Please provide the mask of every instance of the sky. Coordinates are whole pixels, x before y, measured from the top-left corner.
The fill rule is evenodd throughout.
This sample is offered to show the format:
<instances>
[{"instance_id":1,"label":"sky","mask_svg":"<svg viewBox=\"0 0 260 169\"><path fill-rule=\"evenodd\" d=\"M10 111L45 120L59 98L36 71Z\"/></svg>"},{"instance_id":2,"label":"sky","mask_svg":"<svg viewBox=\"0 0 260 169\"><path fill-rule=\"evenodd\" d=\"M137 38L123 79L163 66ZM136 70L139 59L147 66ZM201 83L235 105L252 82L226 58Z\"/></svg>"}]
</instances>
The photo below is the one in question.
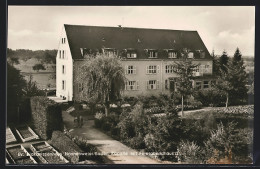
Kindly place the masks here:
<instances>
[{"instance_id":1,"label":"sky","mask_svg":"<svg viewBox=\"0 0 260 169\"><path fill-rule=\"evenodd\" d=\"M238 46L243 56L254 56L255 22L255 6L177 6L102 6L8 6L8 48L15 49L30 49L32 50L57 49L60 36L63 24L87 25L98 26L110 26L115 27L121 24L123 27L154 28L180 30L197 30L210 53L214 50L216 54L221 55L224 49L231 57Z\"/></svg>"}]
</instances>

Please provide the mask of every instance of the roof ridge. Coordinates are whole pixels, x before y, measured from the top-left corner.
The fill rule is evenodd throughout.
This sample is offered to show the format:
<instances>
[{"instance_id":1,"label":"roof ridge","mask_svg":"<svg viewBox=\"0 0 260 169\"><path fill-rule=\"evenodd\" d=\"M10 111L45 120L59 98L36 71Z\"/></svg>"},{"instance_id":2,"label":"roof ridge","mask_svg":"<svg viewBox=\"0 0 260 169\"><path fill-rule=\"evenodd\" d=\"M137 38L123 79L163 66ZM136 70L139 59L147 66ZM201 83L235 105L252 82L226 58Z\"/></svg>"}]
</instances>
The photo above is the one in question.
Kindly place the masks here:
<instances>
[{"instance_id":1,"label":"roof ridge","mask_svg":"<svg viewBox=\"0 0 260 169\"><path fill-rule=\"evenodd\" d=\"M132 27L122 27L124 26L120 27L106 26L87 25L82 25L68 24L64 24L64 26L68 26L83 27L93 27L108 28L116 28L131 29L137 29L152 30L158 30L171 31L175 31L190 32L197 32L197 30L183 30L171 29L155 28L148 28Z\"/></svg>"}]
</instances>

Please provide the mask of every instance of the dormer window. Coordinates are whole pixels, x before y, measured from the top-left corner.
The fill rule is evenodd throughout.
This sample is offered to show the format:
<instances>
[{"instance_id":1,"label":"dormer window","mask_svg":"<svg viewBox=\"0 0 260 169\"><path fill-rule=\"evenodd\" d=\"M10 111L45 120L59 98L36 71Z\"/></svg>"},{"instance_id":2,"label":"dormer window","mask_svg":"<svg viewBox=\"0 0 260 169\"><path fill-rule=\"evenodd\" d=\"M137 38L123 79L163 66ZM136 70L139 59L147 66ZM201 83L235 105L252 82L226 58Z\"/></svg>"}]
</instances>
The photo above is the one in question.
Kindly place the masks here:
<instances>
[{"instance_id":1,"label":"dormer window","mask_svg":"<svg viewBox=\"0 0 260 169\"><path fill-rule=\"evenodd\" d=\"M168 51L168 58L177 58L177 52L175 51Z\"/></svg>"},{"instance_id":2,"label":"dormer window","mask_svg":"<svg viewBox=\"0 0 260 169\"><path fill-rule=\"evenodd\" d=\"M137 58L137 55L136 50L132 49L128 49L126 50L127 52L127 58Z\"/></svg>"},{"instance_id":3,"label":"dormer window","mask_svg":"<svg viewBox=\"0 0 260 169\"><path fill-rule=\"evenodd\" d=\"M148 54L149 54L148 58L157 58L158 56L158 51L156 50L148 50Z\"/></svg>"},{"instance_id":4,"label":"dormer window","mask_svg":"<svg viewBox=\"0 0 260 169\"><path fill-rule=\"evenodd\" d=\"M201 52L200 53L200 58L205 58L205 52L203 51Z\"/></svg>"},{"instance_id":5,"label":"dormer window","mask_svg":"<svg viewBox=\"0 0 260 169\"><path fill-rule=\"evenodd\" d=\"M104 54L109 57L111 57L116 55L116 50L113 48L105 48L104 50Z\"/></svg>"},{"instance_id":6,"label":"dormer window","mask_svg":"<svg viewBox=\"0 0 260 169\"><path fill-rule=\"evenodd\" d=\"M188 58L194 58L194 53L193 52L189 52L188 54Z\"/></svg>"}]
</instances>

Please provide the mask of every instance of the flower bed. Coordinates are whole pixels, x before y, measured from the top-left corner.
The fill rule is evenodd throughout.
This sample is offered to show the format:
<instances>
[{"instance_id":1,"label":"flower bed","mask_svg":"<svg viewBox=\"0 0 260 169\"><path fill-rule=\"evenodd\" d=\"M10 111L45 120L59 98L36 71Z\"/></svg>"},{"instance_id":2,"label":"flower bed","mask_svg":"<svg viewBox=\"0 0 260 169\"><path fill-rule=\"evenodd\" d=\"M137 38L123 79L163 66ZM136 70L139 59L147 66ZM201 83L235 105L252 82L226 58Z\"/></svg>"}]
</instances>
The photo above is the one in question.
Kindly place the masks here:
<instances>
[{"instance_id":1,"label":"flower bed","mask_svg":"<svg viewBox=\"0 0 260 169\"><path fill-rule=\"evenodd\" d=\"M22 145L20 145L16 146L10 147L6 149L7 155L10 159L11 159L12 163L17 164L37 164L37 163L34 159L27 151Z\"/></svg>"},{"instance_id":2,"label":"flower bed","mask_svg":"<svg viewBox=\"0 0 260 169\"><path fill-rule=\"evenodd\" d=\"M13 133L9 127L7 127L6 130L6 144L12 143L17 141Z\"/></svg>"},{"instance_id":3,"label":"flower bed","mask_svg":"<svg viewBox=\"0 0 260 169\"><path fill-rule=\"evenodd\" d=\"M20 138L21 138L22 142L24 142L32 140L39 139L39 136L35 134L35 132L28 126L24 126L16 128L16 131Z\"/></svg>"},{"instance_id":4,"label":"flower bed","mask_svg":"<svg viewBox=\"0 0 260 169\"><path fill-rule=\"evenodd\" d=\"M37 156L43 163L54 164L64 164L69 162L68 160L64 158L61 154L50 145L46 142L39 142L41 143L32 144L30 147L33 153L39 153ZM40 153L45 153L46 155L41 155ZM48 153L53 155L47 155L48 154Z\"/></svg>"}]
</instances>

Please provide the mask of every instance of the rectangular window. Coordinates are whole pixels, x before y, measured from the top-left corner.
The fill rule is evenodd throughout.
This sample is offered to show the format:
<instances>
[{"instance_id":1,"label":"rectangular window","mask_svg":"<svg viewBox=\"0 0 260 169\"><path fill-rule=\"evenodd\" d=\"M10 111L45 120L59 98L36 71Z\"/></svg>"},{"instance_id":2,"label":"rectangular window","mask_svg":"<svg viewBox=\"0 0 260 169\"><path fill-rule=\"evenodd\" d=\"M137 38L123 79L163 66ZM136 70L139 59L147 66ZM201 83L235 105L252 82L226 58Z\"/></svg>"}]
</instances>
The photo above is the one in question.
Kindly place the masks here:
<instances>
[{"instance_id":1,"label":"rectangular window","mask_svg":"<svg viewBox=\"0 0 260 169\"><path fill-rule=\"evenodd\" d=\"M138 81L127 81L125 85L125 90L139 90L139 85Z\"/></svg>"},{"instance_id":2,"label":"rectangular window","mask_svg":"<svg viewBox=\"0 0 260 169\"><path fill-rule=\"evenodd\" d=\"M61 50L59 50L59 58L61 58Z\"/></svg>"},{"instance_id":3,"label":"rectangular window","mask_svg":"<svg viewBox=\"0 0 260 169\"><path fill-rule=\"evenodd\" d=\"M174 66L170 65L166 65L165 68L165 73L168 73L166 74L170 73L174 73Z\"/></svg>"},{"instance_id":4,"label":"rectangular window","mask_svg":"<svg viewBox=\"0 0 260 169\"><path fill-rule=\"evenodd\" d=\"M200 58L205 58L205 52L200 52Z\"/></svg>"},{"instance_id":5,"label":"rectangular window","mask_svg":"<svg viewBox=\"0 0 260 169\"><path fill-rule=\"evenodd\" d=\"M62 65L62 74L65 74L65 65Z\"/></svg>"},{"instance_id":6,"label":"rectangular window","mask_svg":"<svg viewBox=\"0 0 260 169\"><path fill-rule=\"evenodd\" d=\"M193 52L189 52L188 54L188 58L193 58L194 56Z\"/></svg>"},{"instance_id":7,"label":"rectangular window","mask_svg":"<svg viewBox=\"0 0 260 169\"><path fill-rule=\"evenodd\" d=\"M156 74L158 72L159 74L159 65L155 66L157 65L151 65L147 66L146 70L147 74Z\"/></svg>"},{"instance_id":8,"label":"rectangular window","mask_svg":"<svg viewBox=\"0 0 260 169\"><path fill-rule=\"evenodd\" d=\"M158 52L153 50L150 50L149 53L149 58L157 58L158 56Z\"/></svg>"},{"instance_id":9,"label":"rectangular window","mask_svg":"<svg viewBox=\"0 0 260 169\"><path fill-rule=\"evenodd\" d=\"M128 66L126 66L126 74L136 74L136 66L130 65Z\"/></svg>"},{"instance_id":10,"label":"rectangular window","mask_svg":"<svg viewBox=\"0 0 260 169\"><path fill-rule=\"evenodd\" d=\"M127 58L137 58L137 54L134 52L127 52Z\"/></svg>"},{"instance_id":11,"label":"rectangular window","mask_svg":"<svg viewBox=\"0 0 260 169\"><path fill-rule=\"evenodd\" d=\"M209 81L204 81L203 84L203 88L209 88Z\"/></svg>"},{"instance_id":12,"label":"rectangular window","mask_svg":"<svg viewBox=\"0 0 260 169\"><path fill-rule=\"evenodd\" d=\"M66 88L66 84L65 80L62 80L62 90L65 90Z\"/></svg>"},{"instance_id":13,"label":"rectangular window","mask_svg":"<svg viewBox=\"0 0 260 169\"><path fill-rule=\"evenodd\" d=\"M66 38L64 38L63 42L65 45L66 42Z\"/></svg>"},{"instance_id":14,"label":"rectangular window","mask_svg":"<svg viewBox=\"0 0 260 169\"><path fill-rule=\"evenodd\" d=\"M168 51L168 58L177 58L177 52L170 51L169 53Z\"/></svg>"},{"instance_id":15,"label":"rectangular window","mask_svg":"<svg viewBox=\"0 0 260 169\"><path fill-rule=\"evenodd\" d=\"M65 52L66 51L62 50L62 57L64 60L65 56Z\"/></svg>"},{"instance_id":16,"label":"rectangular window","mask_svg":"<svg viewBox=\"0 0 260 169\"><path fill-rule=\"evenodd\" d=\"M83 91L83 83L78 83L78 92L79 92Z\"/></svg>"},{"instance_id":17,"label":"rectangular window","mask_svg":"<svg viewBox=\"0 0 260 169\"><path fill-rule=\"evenodd\" d=\"M199 81L198 80L195 84L196 89L201 89L202 87L202 82Z\"/></svg>"},{"instance_id":18,"label":"rectangular window","mask_svg":"<svg viewBox=\"0 0 260 169\"><path fill-rule=\"evenodd\" d=\"M147 89L152 90L160 89L159 88L159 81L157 80L158 81L154 80L151 80L147 81Z\"/></svg>"}]
</instances>

